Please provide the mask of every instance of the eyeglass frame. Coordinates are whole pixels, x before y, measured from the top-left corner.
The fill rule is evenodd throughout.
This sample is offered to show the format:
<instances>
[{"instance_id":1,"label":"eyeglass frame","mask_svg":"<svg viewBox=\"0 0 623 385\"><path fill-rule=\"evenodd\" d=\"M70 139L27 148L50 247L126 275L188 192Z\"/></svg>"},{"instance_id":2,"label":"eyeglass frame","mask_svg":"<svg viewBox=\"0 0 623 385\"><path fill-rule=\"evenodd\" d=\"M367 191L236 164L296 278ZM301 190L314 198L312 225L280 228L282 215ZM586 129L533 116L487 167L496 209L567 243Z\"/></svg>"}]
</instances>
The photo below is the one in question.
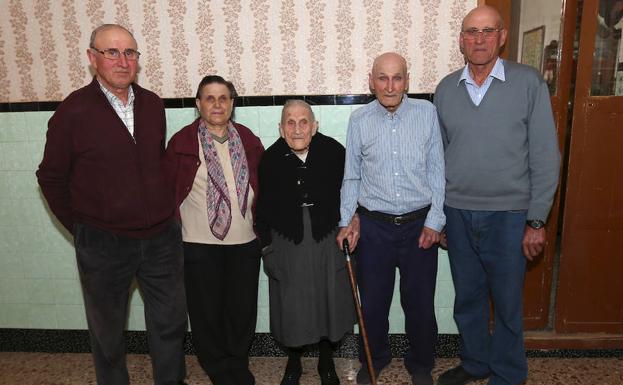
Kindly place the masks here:
<instances>
[{"instance_id":1,"label":"eyeglass frame","mask_svg":"<svg viewBox=\"0 0 623 385\"><path fill-rule=\"evenodd\" d=\"M486 40L490 40L496 37L497 33L501 32L504 28L496 28L486 27L481 29L476 28L472 28L467 30L462 30L461 33L464 39L472 40L476 40L478 37L482 36L482 38Z\"/></svg>"},{"instance_id":2,"label":"eyeglass frame","mask_svg":"<svg viewBox=\"0 0 623 385\"><path fill-rule=\"evenodd\" d=\"M123 52L116 48L109 48L102 50L96 48L92 46L88 48L103 55L105 59L112 60L117 60L121 59L121 55L122 53L126 60L133 61L137 61L140 57L141 53L137 50L130 48L124 50ZM128 57L128 54L134 54L137 56L134 58ZM113 52L117 52L118 56L115 58ZM114 57L109 57L106 55L111 55Z\"/></svg>"}]
</instances>

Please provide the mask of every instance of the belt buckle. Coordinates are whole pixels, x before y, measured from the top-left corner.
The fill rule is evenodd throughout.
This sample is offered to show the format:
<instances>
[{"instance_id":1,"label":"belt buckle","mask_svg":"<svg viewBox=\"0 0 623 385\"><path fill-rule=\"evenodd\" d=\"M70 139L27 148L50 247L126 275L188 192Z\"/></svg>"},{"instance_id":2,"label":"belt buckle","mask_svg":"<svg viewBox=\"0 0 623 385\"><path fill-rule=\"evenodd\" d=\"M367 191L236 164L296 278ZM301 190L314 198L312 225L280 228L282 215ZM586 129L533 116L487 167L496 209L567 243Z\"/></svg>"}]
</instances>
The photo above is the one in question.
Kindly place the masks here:
<instances>
[{"instance_id":1,"label":"belt buckle","mask_svg":"<svg viewBox=\"0 0 623 385\"><path fill-rule=\"evenodd\" d=\"M402 224L403 216L397 216L395 217L394 217L392 221L394 225L400 225Z\"/></svg>"}]
</instances>

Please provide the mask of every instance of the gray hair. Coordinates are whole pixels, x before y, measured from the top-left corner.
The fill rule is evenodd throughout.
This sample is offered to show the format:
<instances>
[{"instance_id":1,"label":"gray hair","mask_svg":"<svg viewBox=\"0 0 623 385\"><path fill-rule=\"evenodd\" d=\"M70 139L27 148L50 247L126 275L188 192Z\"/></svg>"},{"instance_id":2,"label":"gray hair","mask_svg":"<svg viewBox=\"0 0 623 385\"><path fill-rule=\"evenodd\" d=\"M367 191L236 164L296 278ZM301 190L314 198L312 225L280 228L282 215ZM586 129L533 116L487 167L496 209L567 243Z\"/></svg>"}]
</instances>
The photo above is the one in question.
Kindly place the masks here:
<instances>
[{"instance_id":1,"label":"gray hair","mask_svg":"<svg viewBox=\"0 0 623 385\"><path fill-rule=\"evenodd\" d=\"M303 100L299 99L288 99L285 103L282 110L281 119L281 124L283 124L285 119L285 114L288 108L293 107L291 106L297 105L306 108L309 112L313 121L316 121L315 115L312 108L311 107L308 103Z\"/></svg>"},{"instance_id":2,"label":"gray hair","mask_svg":"<svg viewBox=\"0 0 623 385\"><path fill-rule=\"evenodd\" d=\"M133 34L126 28L118 24L102 24L93 30L90 37L89 46L91 48L95 48L94 44L97 34L106 30L116 28L121 29L127 32L132 38L135 42L136 44L136 39L135 39Z\"/></svg>"}]
</instances>

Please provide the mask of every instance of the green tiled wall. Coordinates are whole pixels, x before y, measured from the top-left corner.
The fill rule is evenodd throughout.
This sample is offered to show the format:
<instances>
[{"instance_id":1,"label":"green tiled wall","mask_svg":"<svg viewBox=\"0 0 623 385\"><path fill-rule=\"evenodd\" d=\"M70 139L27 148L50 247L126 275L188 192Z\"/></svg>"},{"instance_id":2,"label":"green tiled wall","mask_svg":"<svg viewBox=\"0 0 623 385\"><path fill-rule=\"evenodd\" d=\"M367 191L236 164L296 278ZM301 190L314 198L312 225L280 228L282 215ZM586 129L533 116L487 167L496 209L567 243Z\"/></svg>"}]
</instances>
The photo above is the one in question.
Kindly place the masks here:
<instances>
[{"instance_id":1,"label":"green tiled wall","mask_svg":"<svg viewBox=\"0 0 623 385\"><path fill-rule=\"evenodd\" d=\"M42 157L48 120L53 112L17 112L0 114L0 328L87 329L71 237L50 214L38 187L34 173ZM279 106L261 107L238 107L235 112L237 121L250 127L261 139L266 148L278 138L278 123L281 111ZM452 317L452 307L454 295L447 256L442 250L440 254L435 303L440 333L457 333ZM316 117L320 124L320 131L335 138L344 145L347 123L351 111L360 106L313 106ZM269 332L268 303L268 286L265 275L261 273L258 303L257 332ZM166 111L169 137L195 118L195 109L170 109ZM143 303L138 292L134 289L131 300L128 328L134 330L144 330ZM400 304L397 284L391 309L390 333L404 333L404 321Z\"/></svg>"}]
</instances>

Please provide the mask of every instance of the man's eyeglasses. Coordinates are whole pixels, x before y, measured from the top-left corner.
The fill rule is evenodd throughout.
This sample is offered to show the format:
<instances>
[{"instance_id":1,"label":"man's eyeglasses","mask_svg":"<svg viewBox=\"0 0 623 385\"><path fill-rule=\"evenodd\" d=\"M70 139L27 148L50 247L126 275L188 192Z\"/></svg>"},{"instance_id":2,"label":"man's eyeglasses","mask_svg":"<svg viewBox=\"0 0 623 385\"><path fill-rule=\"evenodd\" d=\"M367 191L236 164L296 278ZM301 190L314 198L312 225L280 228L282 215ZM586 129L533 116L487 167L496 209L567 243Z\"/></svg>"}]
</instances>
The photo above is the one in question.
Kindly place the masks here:
<instances>
[{"instance_id":1,"label":"man's eyeglasses","mask_svg":"<svg viewBox=\"0 0 623 385\"><path fill-rule=\"evenodd\" d=\"M497 33L503 29L499 28L484 28L482 29L473 28L462 31L463 37L468 40L474 40L481 36L485 39L493 39L497 37Z\"/></svg>"},{"instance_id":2,"label":"man's eyeglasses","mask_svg":"<svg viewBox=\"0 0 623 385\"><path fill-rule=\"evenodd\" d=\"M89 48L103 55L106 59L115 60L120 59L122 54L127 60L134 61L138 60L140 56L140 52L136 50L132 49L127 49L122 52L115 48L111 48L100 50L94 47Z\"/></svg>"}]
</instances>

